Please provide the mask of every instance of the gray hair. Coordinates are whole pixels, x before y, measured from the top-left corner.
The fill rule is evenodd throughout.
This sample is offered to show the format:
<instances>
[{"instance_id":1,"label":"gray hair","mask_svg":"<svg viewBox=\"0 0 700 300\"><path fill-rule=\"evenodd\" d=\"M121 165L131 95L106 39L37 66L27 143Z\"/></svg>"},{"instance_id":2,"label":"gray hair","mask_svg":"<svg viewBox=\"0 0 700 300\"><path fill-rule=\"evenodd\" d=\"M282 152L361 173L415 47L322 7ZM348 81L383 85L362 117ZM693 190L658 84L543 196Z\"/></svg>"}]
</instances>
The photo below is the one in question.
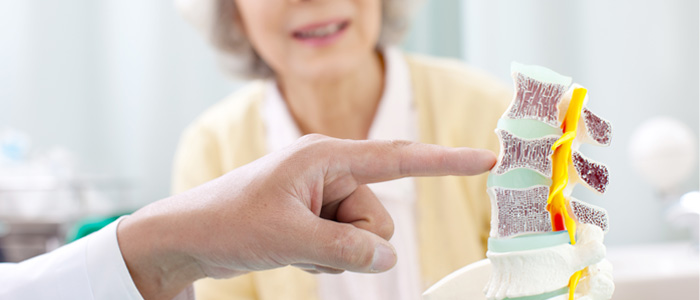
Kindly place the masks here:
<instances>
[{"instance_id":1,"label":"gray hair","mask_svg":"<svg viewBox=\"0 0 700 300\"><path fill-rule=\"evenodd\" d=\"M211 26L206 34L219 53L220 60L225 70L233 76L251 79L260 78L269 78L273 76L274 72L255 50L238 24L240 24L234 0L214 0L213 6L211 10ZM382 0L382 26L377 47L394 45L400 42L409 26L415 0Z\"/></svg>"}]
</instances>

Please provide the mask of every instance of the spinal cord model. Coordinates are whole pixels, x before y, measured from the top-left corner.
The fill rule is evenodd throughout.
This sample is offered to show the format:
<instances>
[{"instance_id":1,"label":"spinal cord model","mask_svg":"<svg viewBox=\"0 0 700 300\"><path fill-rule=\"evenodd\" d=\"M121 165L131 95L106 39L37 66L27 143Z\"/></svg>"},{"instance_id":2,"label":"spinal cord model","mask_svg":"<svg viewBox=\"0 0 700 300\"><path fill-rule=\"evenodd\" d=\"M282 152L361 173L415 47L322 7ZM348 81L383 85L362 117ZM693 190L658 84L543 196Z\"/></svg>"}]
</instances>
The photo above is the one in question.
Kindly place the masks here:
<instances>
[{"instance_id":1,"label":"spinal cord model","mask_svg":"<svg viewBox=\"0 0 700 300\"><path fill-rule=\"evenodd\" d=\"M423 299L450 299L455 298L474 299L470 286L480 282L482 293L480 298L520 300L553 299L610 299L614 290L611 265L605 258L604 234L608 231L608 214L604 209L571 197L572 189L579 183L599 194L604 193L608 185L609 175L607 167L586 157L578 149L584 143L609 147L612 133L611 124L590 111L586 106L588 99L587 90L579 85L571 83L571 79L539 66L529 66L513 63L512 68L515 90L513 101L499 121L495 131L501 143L501 150L496 164L489 175L487 190L492 204L491 228L487 255L488 259L463 268L448 276L426 291Z\"/></svg>"}]
</instances>

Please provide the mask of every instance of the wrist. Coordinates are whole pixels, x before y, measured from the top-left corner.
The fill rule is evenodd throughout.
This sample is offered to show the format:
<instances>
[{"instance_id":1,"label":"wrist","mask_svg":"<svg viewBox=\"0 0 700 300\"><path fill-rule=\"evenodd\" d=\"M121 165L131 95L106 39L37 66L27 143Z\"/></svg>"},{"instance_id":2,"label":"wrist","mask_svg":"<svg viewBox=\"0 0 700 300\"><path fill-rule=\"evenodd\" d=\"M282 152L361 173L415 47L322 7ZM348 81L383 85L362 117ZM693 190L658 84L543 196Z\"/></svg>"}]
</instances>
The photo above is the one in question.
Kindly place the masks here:
<instances>
[{"instance_id":1,"label":"wrist","mask_svg":"<svg viewBox=\"0 0 700 300\"><path fill-rule=\"evenodd\" d=\"M198 264L194 258L183 251L182 241L179 237L175 220L167 216L156 214L160 210L147 207L120 221L117 231L118 242L125 262L134 283L144 299L171 299L196 280L205 277Z\"/></svg>"}]
</instances>

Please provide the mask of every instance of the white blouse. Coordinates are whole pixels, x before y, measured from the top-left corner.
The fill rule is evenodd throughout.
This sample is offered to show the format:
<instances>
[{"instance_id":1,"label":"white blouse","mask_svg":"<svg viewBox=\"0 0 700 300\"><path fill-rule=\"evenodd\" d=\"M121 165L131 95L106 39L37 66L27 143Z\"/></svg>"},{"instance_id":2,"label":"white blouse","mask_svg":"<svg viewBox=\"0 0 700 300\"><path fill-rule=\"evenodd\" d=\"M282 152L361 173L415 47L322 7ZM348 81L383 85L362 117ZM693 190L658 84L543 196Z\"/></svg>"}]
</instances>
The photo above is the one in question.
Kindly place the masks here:
<instances>
[{"instance_id":1,"label":"white blouse","mask_svg":"<svg viewBox=\"0 0 700 300\"><path fill-rule=\"evenodd\" d=\"M395 225L395 233L390 241L395 247L398 257L397 265L390 271L379 274L365 274L346 272L340 275L326 274L317 275L320 299L327 300L420 299L421 287L416 228L415 223L416 215L415 211L416 199L415 184L413 178L404 178L398 180L368 185L393 218ZM369 132L369 139L397 140L395 139L416 141L418 131L412 93L409 68L401 52L397 49L389 48L383 51L386 69L385 88L376 114ZM275 80L270 80L267 84L263 108L263 118L266 129L266 141L269 152L277 151L292 143L302 135L278 89Z\"/></svg>"}]
</instances>

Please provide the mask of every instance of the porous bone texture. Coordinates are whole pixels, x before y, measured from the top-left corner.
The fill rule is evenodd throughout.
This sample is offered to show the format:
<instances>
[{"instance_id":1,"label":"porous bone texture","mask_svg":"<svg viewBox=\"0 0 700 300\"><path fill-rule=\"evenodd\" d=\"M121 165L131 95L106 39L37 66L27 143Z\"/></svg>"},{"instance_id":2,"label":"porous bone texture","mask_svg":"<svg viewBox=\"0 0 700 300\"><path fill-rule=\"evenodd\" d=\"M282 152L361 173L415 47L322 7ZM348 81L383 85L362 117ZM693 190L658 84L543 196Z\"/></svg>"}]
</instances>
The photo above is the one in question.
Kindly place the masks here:
<instances>
[{"instance_id":1,"label":"porous bone texture","mask_svg":"<svg viewBox=\"0 0 700 300\"><path fill-rule=\"evenodd\" d=\"M612 133L612 126L610 122L601 118L589 110L590 109L584 107L582 112L582 116L585 126L586 132L590 138L598 144L604 146L609 146L611 141Z\"/></svg>"},{"instance_id":2,"label":"porous bone texture","mask_svg":"<svg viewBox=\"0 0 700 300\"><path fill-rule=\"evenodd\" d=\"M561 100L562 95L566 92L567 87L563 85L538 81L520 73L515 74L516 92L515 97L506 115L510 119L532 119L541 121L555 127L559 127L558 114L558 105Z\"/></svg>"},{"instance_id":3,"label":"porous bone texture","mask_svg":"<svg viewBox=\"0 0 700 300\"><path fill-rule=\"evenodd\" d=\"M590 188L600 193L605 193L609 181L609 175L608 168L604 165L593 161L585 157L579 151L574 151L572 155L572 162L580 179Z\"/></svg>"},{"instance_id":4,"label":"porous bone texture","mask_svg":"<svg viewBox=\"0 0 700 300\"><path fill-rule=\"evenodd\" d=\"M570 201L571 211L572 209L573 214L579 223L588 224L594 225L600 227L603 232L607 232L609 227L609 221L607 211L599 207L572 198Z\"/></svg>"},{"instance_id":5,"label":"porous bone texture","mask_svg":"<svg viewBox=\"0 0 700 300\"><path fill-rule=\"evenodd\" d=\"M527 233L548 232L552 231L552 229L549 212L546 209L549 188L545 186L536 186L525 190L513 189L508 189L497 187L492 188L496 203L497 228L496 237L503 238Z\"/></svg>"},{"instance_id":6,"label":"porous bone texture","mask_svg":"<svg viewBox=\"0 0 700 300\"><path fill-rule=\"evenodd\" d=\"M498 129L497 134L501 142L501 156L497 164L494 168L494 174L501 175L511 170L517 168L528 168L536 171L548 177L551 177L552 169L552 162L551 157L553 153L551 147L559 137L551 136L535 139L522 139L505 130Z\"/></svg>"}]
</instances>

